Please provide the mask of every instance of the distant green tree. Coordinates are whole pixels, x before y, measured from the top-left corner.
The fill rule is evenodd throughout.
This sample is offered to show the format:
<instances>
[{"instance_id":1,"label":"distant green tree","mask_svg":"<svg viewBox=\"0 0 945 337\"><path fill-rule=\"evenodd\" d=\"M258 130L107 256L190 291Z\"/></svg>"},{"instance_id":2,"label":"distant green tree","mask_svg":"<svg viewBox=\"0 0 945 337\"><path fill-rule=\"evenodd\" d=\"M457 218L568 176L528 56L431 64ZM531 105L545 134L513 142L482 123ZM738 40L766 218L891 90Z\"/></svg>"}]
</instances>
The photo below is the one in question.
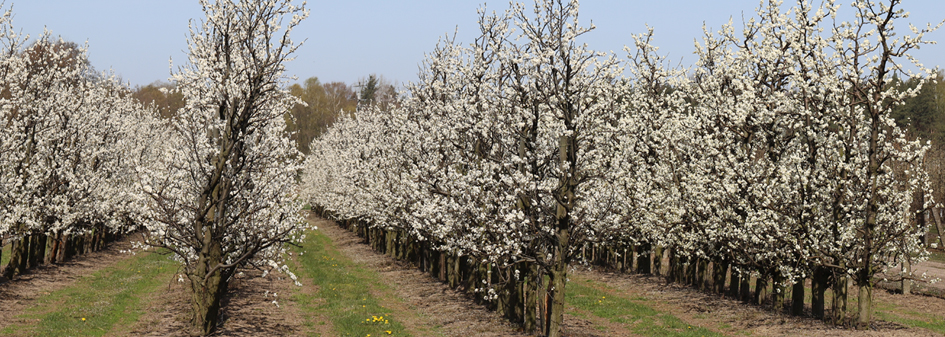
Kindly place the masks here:
<instances>
[{"instance_id":1,"label":"distant green tree","mask_svg":"<svg viewBox=\"0 0 945 337\"><path fill-rule=\"evenodd\" d=\"M158 81L143 87L137 87L134 91L133 96L145 105L153 104L162 118L168 119L177 114L177 111L185 105L183 94L179 91L175 90L175 85Z\"/></svg>"},{"instance_id":2,"label":"distant green tree","mask_svg":"<svg viewBox=\"0 0 945 337\"><path fill-rule=\"evenodd\" d=\"M373 103L375 100L375 94L377 90L378 83L378 79L375 74L371 74L362 86L360 94L360 101L367 103Z\"/></svg>"},{"instance_id":3,"label":"distant green tree","mask_svg":"<svg viewBox=\"0 0 945 337\"><path fill-rule=\"evenodd\" d=\"M306 155L310 153L309 144L333 123L339 114L353 112L357 106L357 97L354 91L347 85L341 82L334 82L323 84L315 76L305 80L302 85L294 84L288 88L290 93L304 101L307 105L295 105L286 117L287 127L286 131L291 133L290 138L295 142L298 149Z\"/></svg>"},{"instance_id":4,"label":"distant green tree","mask_svg":"<svg viewBox=\"0 0 945 337\"><path fill-rule=\"evenodd\" d=\"M366 79L362 78L356 86L360 88L359 104L372 105L377 105L380 109L385 111L389 109L391 105L397 101L397 91L395 86L382 76L374 74L370 74Z\"/></svg>"},{"instance_id":5,"label":"distant green tree","mask_svg":"<svg viewBox=\"0 0 945 337\"><path fill-rule=\"evenodd\" d=\"M910 131L913 135L933 142L940 145L945 144L945 98L942 97L945 92L945 83L943 83L943 75L940 71L935 82L925 83L915 97L908 98L900 105L893 109L893 116L899 125ZM893 78L891 85L898 86L900 91L915 89L918 85L918 79L913 78L903 81L898 78Z\"/></svg>"}]
</instances>

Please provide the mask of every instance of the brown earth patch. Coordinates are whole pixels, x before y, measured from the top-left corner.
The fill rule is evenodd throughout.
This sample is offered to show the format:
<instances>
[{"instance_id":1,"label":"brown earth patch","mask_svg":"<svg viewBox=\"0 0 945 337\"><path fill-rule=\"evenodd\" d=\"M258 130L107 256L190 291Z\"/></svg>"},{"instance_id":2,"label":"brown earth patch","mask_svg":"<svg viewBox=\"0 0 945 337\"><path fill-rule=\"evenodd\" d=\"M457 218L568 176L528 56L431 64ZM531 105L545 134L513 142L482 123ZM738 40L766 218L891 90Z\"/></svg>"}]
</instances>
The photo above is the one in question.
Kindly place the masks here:
<instances>
[{"instance_id":1,"label":"brown earth patch","mask_svg":"<svg viewBox=\"0 0 945 337\"><path fill-rule=\"evenodd\" d=\"M304 324L305 318L297 304L289 299L292 293L302 291L303 287L297 287L286 275L279 273L271 273L262 278L263 271L257 270L244 270L231 280L229 292L221 304L221 324L212 336L308 336L320 331L307 328ZM190 305L188 296L190 292L188 283L172 280L167 287L158 292L152 294L151 304L133 328L131 334L139 336L189 336Z\"/></svg>"}]
</instances>

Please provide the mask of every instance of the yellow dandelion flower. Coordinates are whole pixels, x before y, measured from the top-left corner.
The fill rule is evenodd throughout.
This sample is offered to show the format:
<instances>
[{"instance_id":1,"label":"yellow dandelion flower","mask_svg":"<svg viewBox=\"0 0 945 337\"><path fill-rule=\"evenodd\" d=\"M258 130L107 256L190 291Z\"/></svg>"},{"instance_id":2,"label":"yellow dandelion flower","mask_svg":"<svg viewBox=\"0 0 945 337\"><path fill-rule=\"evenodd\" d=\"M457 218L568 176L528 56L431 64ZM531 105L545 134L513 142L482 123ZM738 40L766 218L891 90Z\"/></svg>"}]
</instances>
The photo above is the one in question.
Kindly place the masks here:
<instances>
[{"instance_id":1,"label":"yellow dandelion flower","mask_svg":"<svg viewBox=\"0 0 945 337\"><path fill-rule=\"evenodd\" d=\"M82 321L86 321L86 318L82 317L81 319Z\"/></svg>"}]
</instances>

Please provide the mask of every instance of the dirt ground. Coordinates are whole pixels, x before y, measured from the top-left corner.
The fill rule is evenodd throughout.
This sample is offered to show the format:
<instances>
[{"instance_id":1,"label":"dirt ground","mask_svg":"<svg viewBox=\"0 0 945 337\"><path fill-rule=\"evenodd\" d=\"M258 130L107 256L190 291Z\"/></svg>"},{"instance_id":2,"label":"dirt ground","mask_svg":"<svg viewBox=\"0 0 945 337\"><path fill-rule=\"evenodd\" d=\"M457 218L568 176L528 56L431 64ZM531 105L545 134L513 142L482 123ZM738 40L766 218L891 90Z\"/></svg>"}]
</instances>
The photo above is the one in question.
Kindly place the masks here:
<instances>
[{"instance_id":1,"label":"dirt ground","mask_svg":"<svg viewBox=\"0 0 945 337\"><path fill-rule=\"evenodd\" d=\"M945 263L930 261L924 261L913 265L913 274L915 278L915 288L921 292L927 290L930 292L938 294L945 294ZM898 277L900 268L896 267L889 270L888 274L892 278Z\"/></svg>"},{"instance_id":2,"label":"dirt ground","mask_svg":"<svg viewBox=\"0 0 945 337\"><path fill-rule=\"evenodd\" d=\"M126 239L109 244L105 249L77 257L69 261L59 264L42 265L16 277L12 281L4 279L0 281L0 329L12 324L22 323L15 317L29 307L39 297L71 285L78 279L131 257L133 255L120 252L131 248L130 239Z\"/></svg>"},{"instance_id":3,"label":"dirt ground","mask_svg":"<svg viewBox=\"0 0 945 337\"><path fill-rule=\"evenodd\" d=\"M221 317L222 325L213 336L304 336L314 332L304 328L301 310L295 307L295 303L278 297L279 293L286 295L297 289L292 282L280 274L271 274L266 277L261 277L262 272L257 270L244 270L242 275L235 276L230 286L230 293L223 299ZM189 305L187 283L172 280L164 290L153 294L151 305L132 329L132 335L141 336L188 336Z\"/></svg>"}]
</instances>

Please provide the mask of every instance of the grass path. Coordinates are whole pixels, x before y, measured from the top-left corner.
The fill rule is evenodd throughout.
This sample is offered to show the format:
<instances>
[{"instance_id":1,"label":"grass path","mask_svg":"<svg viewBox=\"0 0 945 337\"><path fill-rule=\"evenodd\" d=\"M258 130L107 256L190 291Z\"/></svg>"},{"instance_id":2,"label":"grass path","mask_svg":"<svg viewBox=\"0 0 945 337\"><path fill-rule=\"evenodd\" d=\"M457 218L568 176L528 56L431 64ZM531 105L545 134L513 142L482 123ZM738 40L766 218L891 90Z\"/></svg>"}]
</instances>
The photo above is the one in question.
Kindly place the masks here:
<instances>
[{"instance_id":1,"label":"grass path","mask_svg":"<svg viewBox=\"0 0 945 337\"><path fill-rule=\"evenodd\" d=\"M605 283L599 282L583 277L577 276L570 279L567 290L566 297L569 314L579 317L589 318L596 323L596 328L608 335L625 335L632 334L646 336L723 336L715 332L683 321L679 318L667 312L663 312L653 307L651 300L643 297L630 298Z\"/></svg>"},{"instance_id":2,"label":"grass path","mask_svg":"<svg viewBox=\"0 0 945 337\"><path fill-rule=\"evenodd\" d=\"M141 252L135 257L123 260L113 265L80 278L71 286L43 295L36 299L32 306L18 316L13 325L0 329L0 335L9 336L100 336L108 334L121 335L134 323L143 312L146 304L141 301L168 281L176 270L176 263L170 260L165 255L149 252Z\"/></svg>"},{"instance_id":3,"label":"grass path","mask_svg":"<svg viewBox=\"0 0 945 337\"><path fill-rule=\"evenodd\" d=\"M404 307L402 300L393 295L392 289L381 279L377 272L355 262L337 250L330 238L319 231L307 232L306 239L301 248L295 248L294 269L302 276L304 287L314 287L315 291L309 292L297 292L291 299L299 304L312 318L306 325L326 325L330 327L332 336L411 336L415 333L421 336L438 335L435 331L428 330L410 333L401 321L406 316L417 315Z\"/></svg>"}]
</instances>

